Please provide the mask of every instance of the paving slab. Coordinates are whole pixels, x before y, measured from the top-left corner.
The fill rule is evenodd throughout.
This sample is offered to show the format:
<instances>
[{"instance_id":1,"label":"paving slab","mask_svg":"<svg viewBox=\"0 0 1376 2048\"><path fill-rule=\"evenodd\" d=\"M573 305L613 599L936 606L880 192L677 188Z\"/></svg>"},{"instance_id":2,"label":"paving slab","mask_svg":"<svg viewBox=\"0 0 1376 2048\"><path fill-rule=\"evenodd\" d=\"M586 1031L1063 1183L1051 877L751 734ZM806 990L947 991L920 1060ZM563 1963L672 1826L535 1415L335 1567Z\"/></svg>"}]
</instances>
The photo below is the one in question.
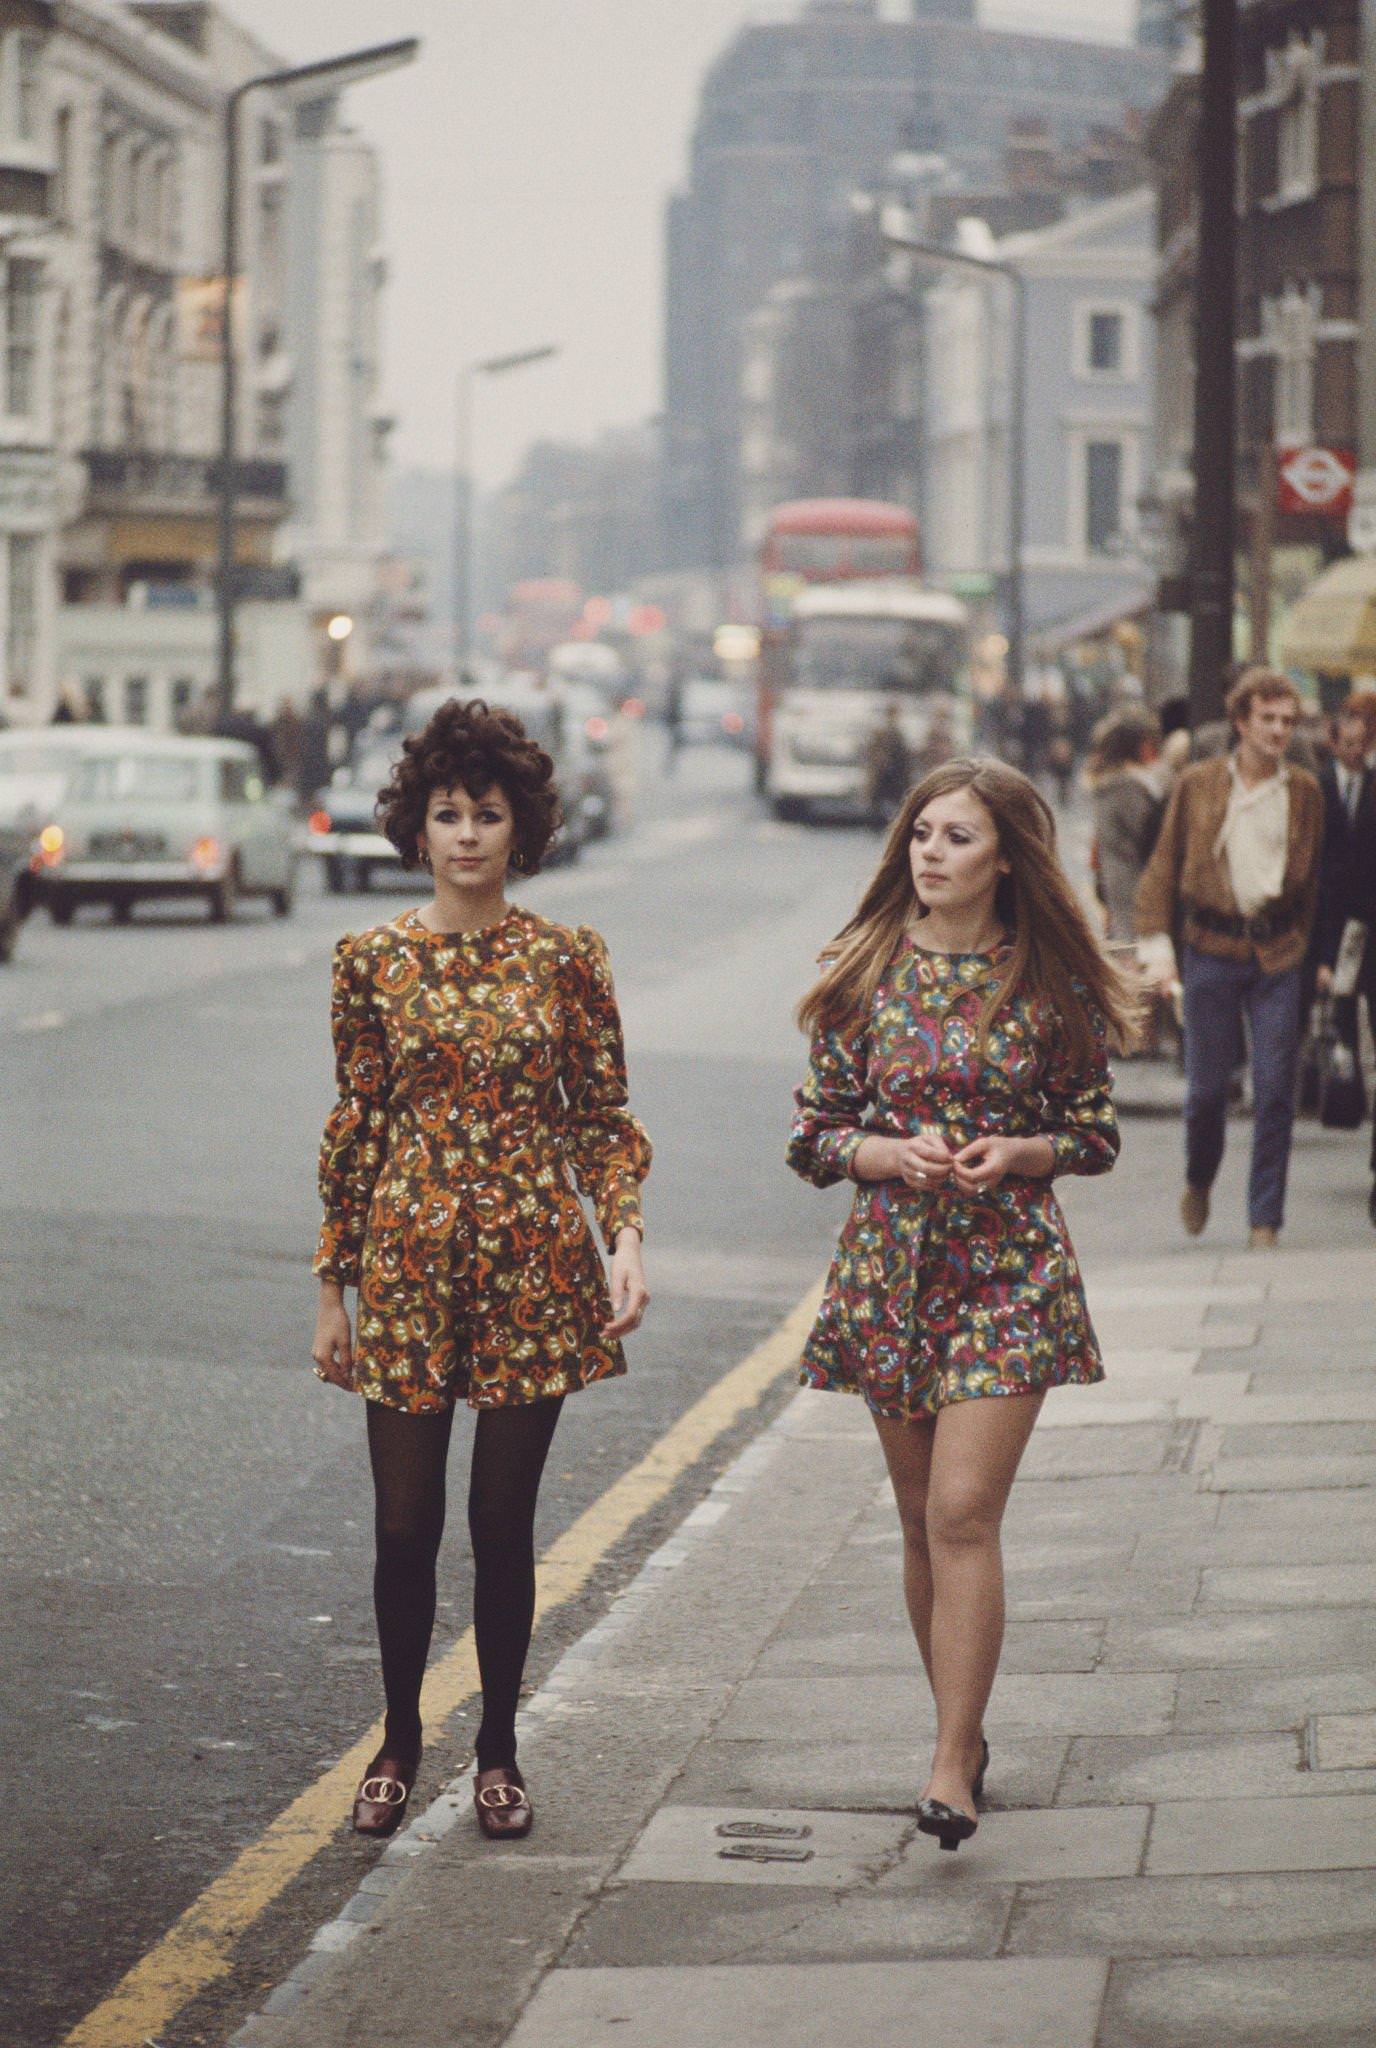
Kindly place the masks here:
<instances>
[{"instance_id":1,"label":"paving slab","mask_svg":"<svg viewBox=\"0 0 1376 2048\"><path fill-rule=\"evenodd\" d=\"M1197 1799L1230 1799L1258 1796L1323 1796L1333 1791L1376 1791L1376 1769L1343 1768L1341 1785L1335 1785L1333 1776L1306 1767L1302 1735L1296 1728L1243 1736L1209 1738L1204 1736L1075 1738L1069 1746L1066 1767L1056 1794L1056 1804L1064 1806L1111 1803L1157 1803Z\"/></svg>"},{"instance_id":2,"label":"paving slab","mask_svg":"<svg viewBox=\"0 0 1376 2048\"><path fill-rule=\"evenodd\" d=\"M812 1809L709 1807L674 1804L660 1807L617 1872L622 1883L711 1883L723 1885L796 1886L834 1890L868 1883L897 1853L916 1825L912 1813L858 1814Z\"/></svg>"},{"instance_id":3,"label":"paving slab","mask_svg":"<svg viewBox=\"0 0 1376 2048\"><path fill-rule=\"evenodd\" d=\"M700 1744L674 1786L674 1798L690 1804L836 1808L850 1810L911 1811L930 1770L932 1743L929 1735L910 1742L804 1742L796 1740L731 1740L714 1737ZM993 1806L1052 1806L1066 1756L1069 1737L1003 1734L989 1779L987 1797Z\"/></svg>"},{"instance_id":4,"label":"paving slab","mask_svg":"<svg viewBox=\"0 0 1376 2048\"><path fill-rule=\"evenodd\" d=\"M906 1618L895 1609L890 1628L880 1631L846 1628L825 1634L794 1632L785 1627L765 1651L755 1667L759 1675L841 1673L858 1675L874 1672L902 1673L919 1683L921 1675L919 1655ZM1082 1619L1078 1621L1014 1621L1007 1628L1001 1669L1012 1672L1092 1671L1098 1663L1106 1622Z\"/></svg>"},{"instance_id":5,"label":"paving slab","mask_svg":"<svg viewBox=\"0 0 1376 2048\"><path fill-rule=\"evenodd\" d=\"M1003 1885L1044 1879L1109 1878L1135 1874L1140 1867L1150 1814L1147 1806L990 1812L981 1815L978 1832L954 1855L945 1854L931 1837L913 1833L890 1868L878 1877L876 1888L880 1892L990 1884Z\"/></svg>"},{"instance_id":6,"label":"paving slab","mask_svg":"<svg viewBox=\"0 0 1376 2048\"><path fill-rule=\"evenodd\" d=\"M1154 1473L1162 1468L1172 1438L1170 1425L1161 1422L1127 1427L1111 1426L1035 1432L1019 1467L1019 1483L1055 1479Z\"/></svg>"},{"instance_id":7,"label":"paving slab","mask_svg":"<svg viewBox=\"0 0 1376 2048\"><path fill-rule=\"evenodd\" d=\"M1282 1452L1271 1455L1216 1458L1205 1481L1211 1490L1220 1493L1256 1492L1267 1493L1321 1489L1376 1489L1376 1456L1358 1454L1294 1457Z\"/></svg>"},{"instance_id":8,"label":"paving slab","mask_svg":"<svg viewBox=\"0 0 1376 2048\"><path fill-rule=\"evenodd\" d=\"M1132 1569L1141 1571L1254 1564L1276 1569L1369 1561L1373 1553L1373 1535L1370 1526L1332 1513L1331 1507L1322 1525L1287 1523L1257 1528L1232 1527L1198 1531L1159 1531L1142 1533L1131 1552Z\"/></svg>"},{"instance_id":9,"label":"paving slab","mask_svg":"<svg viewBox=\"0 0 1376 2048\"><path fill-rule=\"evenodd\" d=\"M1355 2048L1372 2048L1372 2015L1376 2010L1376 1961L1294 1954L1275 1958L1236 1958L1168 1963L1128 1963L1115 1966L1096 2048L1218 2048Z\"/></svg>"},{"instance_id":10,"label":"paving slab","mask_svg":"<svg viewBox=\"0 0 1376 2048\"><path fill-rule=\"evenodd\" d=\"M1339 1417L1322 1420L1302 1412L1287 1422L1284 1438L1284 1456L1301 1460L1319 1457L1376 1456L1376 1422ZM1262 1415L1249 1420L1244 1412L1242 1419L1225 1418L1219 1453L1221 1459L1242 1459L1273 1454L1278 1446L1275 1428ZM1364 1390L1369 1397L1368 1406L1376 1399L1376 1390L1359 1383L1348 1396L1350 1406Z\"/></svg>"},{"instance_id":11,"label":"paving slab","mask_svg":"<svg viewBox=\"0 0 1376 2048\"><path fill-rule=\"evenodd\" d=\"M1225 1426L1224 1454L1230 1457L1274 1450L1276 1429L1285 1429L1288 1445L1293 1434L1303 1440L1293 1442L1293 1450L1308 1453L1320 1452L1325 1446L1315 1440L1318 1431L1360 1432L1361 1441L1347 1442L1335 1435L1330 1448L1342 1451L1369 1451L1372 1447L1369 1433L1376 1422L1376 1388L1354 1374L1345 1386L1313 1393L1275 1392L1254 1386L1249 1390L1216 1387L1208 1376L1200 1376L1183 1386L1173 1403L1179 1416L1208 1418ZM1255 1437L1242 1441L1242 1431L1256 1431Z\"/></svg>"},{"instance_id":12,"label":"paving slab","mask_svg":"<svg viewBox=\"0 0 1376 2048\"><path fill-rule=\"evenodd\" d=\"M1237 1493L1218 1501L1216 1526L1223 1532L1238 1529L1332 1529L1336 1524L1351 1532L1360 1527L1376 1532L1376 1489L1350 1489L1338 1505L1328 1490L1287 1488L1270 1495L1250 1491Z\"/></svg>"},{"instance_id":13,"label":"paving slab","mask_svg":"<svg viewBox=\"0 0 1376 2048\"><path fill-rule=\"evenodd\" d=\"M1147 1874L1282 1870L1362 1869L1370 1866L1376 1841L1376 1794L1339 1794L1306 1800L1300 1812L1290 1797L1199 1801L1156 1807L1145 1861Z\"/></svg>"},{"instance_id":14,"label":"paving slab","mask_svg":"<svg viewBox=\"0 0 1376 2048\"><path fill-rule=\"evenodd\" d=\"M1316 1715L1311 1722L1313 1768L1319 1773L1339 1771L1376 1771L1376 1713L1343 1715Z\"/></svg>"},{"instance_id":15,"label":"paving slab","mask_svg":"<svg viewBox=\"0 0 1376 2048\"><path fill-rule=\"evenodd\" d=\"M1298 1666L1314 1671L1356 1667L1376 1659L1376 1609L1342 1608L1307 1613L1286 1609L1214 1613L1185 1620L1158 1622L1133 1616L1118 1616L1109 1620L1103 1664L1106 1670L1181 1670L1203 1666L1218 1668L1258 1665L1274 1668Z\"/></svg>"},{"instance_id":16,"label":"paving slab","mask_svg":"<svg viewBox=\"0 0 1376 2048\"><path fill-rule=\"evenodd\" d=\"M660 1968L557 1970L546 1978L509 2040L508 2048L665 2048L699 2048L710 2040L740 2048L835 2048L839 2030L876 2048L908 2048L919 2020L925 2039L959 2041L962 2048L1093 2048L1107 1967L1099 1960L1061 1958L1005 1961L759 1965L726 1969Z\"/></svg>"},{"instance_id":17,"label":"paving slab","mask_svg":"<svg viewBox=\"0 0 1376 2048\"><path fill-rule=\"evenodd\" d=\"M1045 1402L1037 1423L1038 1437L1048 1430L1169 1423L1174 1417L1174 1404L1163 1398L1128 1398L1105 1381L1091 1387L1068 1387L1058 1390L1056 1400Z\"/></svg>"},{"instance_id":18,"label":"paving slab","mask_svg":"<svg viewBox=\"0 0 1376 2048\"><path fill-rule=\"evenodd\" d=\"M801 1739L836 1740L891 1738L902 1729L924 1734L934 1727L933 1707L924 1683L877 1674L859 1688L843 1678L817 1677L804 1688L784 1679L750 1679L737 1690L716 1731L721 1736L775 1737L795 1728ZM987 1721L988 1728L1036 1734L1112 1731L1128 1725L1147 1733L1166 1731L1174 1708L1176 1684L1174 1672L1000 1675L996 1682Z\"/></svg>"},{"instance_id":19,"label":"paving slab","mask_svg":"<svg viewBox=\"0 0 1376 2048\"><path fill-rule=\"evenodd\" d=\"M654 1884L611 1886L585 1918L561 1960L573 1968L654 1964L732 1964L792 1960L849 1962L927 1957L991 1957L999 1951L1014 1898L1014 1887L983 1886L922 1895L883 1895L733 1887L727 1895L716 1884L676 1884L670 1889Z\"/></svg>"},{"instance_id":20,"label":"paving slab","mask_svg":"<svg viewBox=\"0 0 1376 2048\"><path fill-rule=\"evenodd\" d=\"M1376 1604L1376 1576L1369 1549L1365 1561L1239 1566L1202 1571L1198 1604L1202 1608L1235 1609L1254 1608L1261 1609L1366 1606Z\"/></svg>"},{"instance_id":21,"label":"paving slab","mask_svg":"<svg viewBox=\"0 0 1376 2048\"><path fill-rule=\"evenodd\" d=\"M1004 1952L1011 1954L1100 1954L1118 1958L1296 1953L1368 1956L1376 1949L1376 1873L1344 1871L1304 1873L1147 1877L1085 1883L1035 1884L1019 1887L1004 1938ZM1173 2048L1175 2035L1162 2035L1152 2048Z\"/></svg>"},{"instance_id":22,"label":"paving slab","mask_svg":"<svg viewBox=\"0 0 1376 2048\"><path fill-rule=\"evenodd\" d=\"M1172 1726L1177 1733L1301 1729L1311 1714L1376 1710L1376 1671L1369 1667L1326 1671L1208 1670L1185 1672L1179 1675L1177 1700Z\"/></svg>"},{"instance_id":23,"label":"paving slab","mask_svg":"<svg viewBox=\"0 0 1376 2048\"><path fill-rule=\"evenodd\" d=\"M1175 1316L1164 1303L1156 1312L1110 1310L1102 1316L1092 1315L1097 1337L1105 1348L1132 1350L1154 1345L1167 1350L1227 1351L1248 1349L1257 1342L1261 1325L1251 1320L1203 1321L1191 1316Z\"/></svg>"},{"instance_id":24,"label":"paving slab","mask_svg":"<svg viewBox=\"0 0 1376 2048\"><path fill-rule=\"evenodd\" d=\"M1189 1616L1195 1605L1200 1574L1199 1568L1170 1571L1119 1569L1061 1571L1052 1567L1026 1570L1015 1565L1006 1572L1008 1614L1021 1620L1093 1618L1132 1614Z\"/></svg>"}]
</instances>

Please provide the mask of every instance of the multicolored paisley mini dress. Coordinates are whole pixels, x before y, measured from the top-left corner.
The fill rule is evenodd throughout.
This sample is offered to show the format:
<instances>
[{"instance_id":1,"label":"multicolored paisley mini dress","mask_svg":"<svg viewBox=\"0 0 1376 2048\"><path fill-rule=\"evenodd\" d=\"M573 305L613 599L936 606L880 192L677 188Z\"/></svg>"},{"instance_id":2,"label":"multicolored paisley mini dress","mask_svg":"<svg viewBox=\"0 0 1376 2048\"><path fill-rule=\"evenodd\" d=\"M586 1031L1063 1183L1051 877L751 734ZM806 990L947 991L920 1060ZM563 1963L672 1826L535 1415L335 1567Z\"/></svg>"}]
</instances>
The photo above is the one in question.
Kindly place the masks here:
<instances>
[{"instance_id":1,"label":"multicolored paisley mini dress","mask_svg":"<svg viewBox=\"0 0 1376 2048\"><path fill-rule=\"evenodd\" d=\"M801 1365L803 1385L861 1393L877 1416L925 1417L956 1401L1102 1380L1103 1366L1066 1224L1048 1178L1011 1177L972 1197L950 1189L918 1190L899 1182L858 1183ZM922 1125L939 1126L956 1148L981 1135L1045 1136L1052 1142L1055 1174L1099 1174L1112 1168L1120 1143L1101 1019L1096 1024L1096 1053L1087 1070L1072 1070L1054 1012L1041 1000L1018 997L993 1021L983 1055L977 1051L977 1027L990 976L1006 955L935 953L905 936L876 990L871 1015L861 1029L817 1034L796 1103L787 1161L801 1176L822 1188L849 1176L855 1152L866 1135L912 1136Z\"/></svg>"},{"instance_id":2,"label":"multicolored paisley mini dress","mask_svg":"<svg viewBox=\"0 0 1376 2048\"><path fill-rule=\"evenodd\" d=\"M415 912L339 943L334 954L332 1012L339 1096L321 1141L319 1184L325 1215L313 1271L358 1287L354 1385L367 1398L419 1414L444 1410L461 1398L482 1409L564 1394L626 1370L620 1344L600 1336L612 1312L603 1267L574 1187L589 1197L609 1248L627 1224L643 1231L640 1190L652 1153L642 1126L629 1113L621 1028L605 947L590 928L571 930L517 907L492 926L467 934L431 933Z\"/></svg>"}]
</instances>

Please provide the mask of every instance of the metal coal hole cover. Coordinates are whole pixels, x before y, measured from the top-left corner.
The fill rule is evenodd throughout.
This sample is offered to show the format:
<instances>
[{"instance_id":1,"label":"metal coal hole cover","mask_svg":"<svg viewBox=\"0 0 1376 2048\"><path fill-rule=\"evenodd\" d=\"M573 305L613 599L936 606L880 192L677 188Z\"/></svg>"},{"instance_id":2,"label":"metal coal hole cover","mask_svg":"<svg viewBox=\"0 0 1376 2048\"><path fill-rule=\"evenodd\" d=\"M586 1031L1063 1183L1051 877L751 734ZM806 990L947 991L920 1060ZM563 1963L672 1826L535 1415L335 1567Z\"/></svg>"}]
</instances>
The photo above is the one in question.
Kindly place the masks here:
<instances>
[{"instance_id":1,"label":"metal coal hole cover","mask_svg":"<svg viewBox=\"0 0 1376 2048\"><path fill-rule=\"evenodd\" d=\"M734 1841L718 1849L718 1859L743 1860L759 1863L803 1863L813 1858L813 1849L780 1842L756 1841Z\"/></svg>"},{"instance_id":2,"label":"metal coal hole cover","mask_svg":"<svg viewBox=\"0 0 1376 2048\"><path fill-rule=\"evenodd\" d=\"M811 1836L811 1826L747 1820L718 1824L715 1831L718 1836L740 1840L762 1841L771 1840L802 1840Z\"/></svg>"}]
</instances>

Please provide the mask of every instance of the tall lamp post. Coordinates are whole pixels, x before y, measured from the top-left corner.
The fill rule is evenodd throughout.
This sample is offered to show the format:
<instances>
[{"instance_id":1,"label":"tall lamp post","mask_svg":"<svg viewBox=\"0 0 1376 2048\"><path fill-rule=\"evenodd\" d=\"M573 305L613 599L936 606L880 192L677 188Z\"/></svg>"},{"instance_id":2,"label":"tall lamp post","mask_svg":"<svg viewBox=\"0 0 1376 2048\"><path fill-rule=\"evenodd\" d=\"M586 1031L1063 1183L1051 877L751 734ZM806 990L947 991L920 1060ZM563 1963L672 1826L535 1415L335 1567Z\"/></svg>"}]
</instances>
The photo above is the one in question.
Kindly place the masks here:
<instances>
[{"instance_id":1,"label":"tall lamp post","mask_svg":"<svg viewBox=\"0 0 1376 2048\"><path fill-rule=\"evenodd\" d=\"M455 405L453 588L452 616L456 681L460 683L472 650L475 585L474 562L476 527L473 486L471 481L474 389L477 378L499 376L551 358L559 353L558 344L546 344L507 354L472 361L462 366L457 377Z\"/></svg>"},{"instance_id":2,"label":"tall lamp post","mask_svg":"<svg viewBox=\"0 0 1376 2048\"><path fill-rule=\"evenodd\" d=\"M238 263L239 159L239 112L246 95L259 89L274 89L296 106L327 97L345 86L397 69L414 60L420 48L419 39L411 36L311 63L254 76L234 88L225 100L223 118L222 267L223 286L221 407L218 476L217 577L218 638L216 688L218 720L222 728L233 714L235 693L236 519L237 402L238 386L233 317L234 287Z\"/></svg>"},{"instance_id":3,"label":"tall lamp post","mask_svg":"<svg viewBox=\"0 0 1376 2048\"><path fill-rule=\"evenodd\" d=\"M1232 659L1235 579L1236 346L1236 252L1237 0L1202 0L1203 54L1195 163L1198 200L1198 234L1195 273L1194 510L1191 550L1189 709L1192 727L1223 717L1227 670Z\"/></svg>"},{"instance_id":4,"label":"tall lamp post","mask_svg":"<svg viewBox=\"0 0 1376 2048\"><path fill-rule=\"evenodd\" d=\"M1026 367L1027 285L1022 273L1008 261L981 257L886 230L883 239L894 247L940 265L1003 278L1011 286L1012 314L1007 516L1009 560L1006 608L1009 676L1016 698L1022 699L1025 679L1025 607L1024 584L1026 430Z\"/></svg>"}]
</instances>

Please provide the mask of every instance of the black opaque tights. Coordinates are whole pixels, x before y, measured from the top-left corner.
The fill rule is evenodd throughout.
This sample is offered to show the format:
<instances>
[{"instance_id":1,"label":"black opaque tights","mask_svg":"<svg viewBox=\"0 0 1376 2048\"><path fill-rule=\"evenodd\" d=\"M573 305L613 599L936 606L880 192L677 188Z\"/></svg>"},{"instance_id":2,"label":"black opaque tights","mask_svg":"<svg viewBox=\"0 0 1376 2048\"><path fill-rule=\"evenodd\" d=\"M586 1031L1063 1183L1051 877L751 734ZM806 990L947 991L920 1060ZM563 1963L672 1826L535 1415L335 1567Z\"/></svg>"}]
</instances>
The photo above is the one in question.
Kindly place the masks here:
<instances>
[{"instance_id":1,"label":"black opaque tights","mask_svg":"<svg viewBox=\"0 0 1376 2048\"><path fill-rule=\"evenodd\" d=\"M540 1479L562 1406L562 1396L479 1413L475 1430L468 1509L475 1573L474 1624L484 1707L475 1755L479 1771L516 1763L515 1715L533 1623L535 1598L534 1521ZM366 1416L376 1504L375 1601L386 1703L385 1753L404 1763L413 1760L420 1743L420 1690L433 1628L436 1600L436 1560L445 1521L445 1479L453 1414L416 1416L369 1401Z\"/></svg>"}]
</instances>

